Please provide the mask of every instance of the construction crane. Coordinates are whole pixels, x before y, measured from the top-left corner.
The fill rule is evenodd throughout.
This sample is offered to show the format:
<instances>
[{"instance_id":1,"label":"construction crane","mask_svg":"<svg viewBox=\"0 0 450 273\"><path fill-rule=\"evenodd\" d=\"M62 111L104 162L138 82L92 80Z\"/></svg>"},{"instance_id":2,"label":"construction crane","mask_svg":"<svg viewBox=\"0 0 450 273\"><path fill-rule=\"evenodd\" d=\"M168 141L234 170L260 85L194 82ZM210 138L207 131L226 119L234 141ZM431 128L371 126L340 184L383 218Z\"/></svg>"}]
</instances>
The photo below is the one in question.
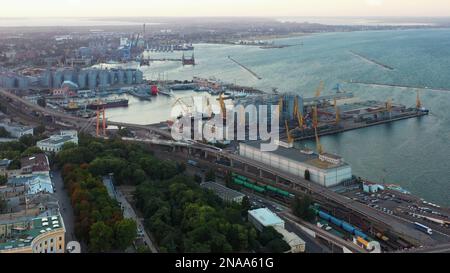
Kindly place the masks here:
<instances>
[{"instance_id":1,"label":"construction crane","mask_svg":"<svg viewBox=\"0 0 450 273\"><path fill-rule=\"evenodd\" d=\"M422 107L422 103L421 103L419 90L417 90L416 104L416 108L419 109L423 108Z\"/></svg>"},{"instance_id":2,"label":"construction crane","mask_svg":"<svg viewBox=\"0 0 450 273\"><path fill-rule=\"evenodd\" d=\"M209 98L206 98L207 111L208 117L212 117L213 113L211 104Z\"/></svg>"},{"instance_id":3,"label":"construction crane","mask_svg":"<svg viewBox=\"0 0 450 273\"><path fill-rule=\"evenodd\" d=\"M321 93L323 90L324 86L324 82L322 81L321 81L318 88L316 90L315 96L318 97L320 97Z\"/></svg>"},{"instance_id":4,"label":"construction crane","mask_svg":"<svg viewBox=\"0 0 450 273\"><path fill-rule=\"evenodd\" d=\"M320 143L319 136L318 138L317 128L315 128L315 133L316 143L317 151L319 155L322 154L323 154L323 148L321 144Z\"/></svg>"},{"instance_id":5,"label":"construction crane","mask_svg":"<svg viewBox=\"0 0 450 273\"><path fill-rule=\"evenodd\" d=\"M285 120L286 133L287 135L289 145L290 144L294 142L294 140L291 134L289 129L288 122L289 121Z\"/></svg>"}]
</instances>

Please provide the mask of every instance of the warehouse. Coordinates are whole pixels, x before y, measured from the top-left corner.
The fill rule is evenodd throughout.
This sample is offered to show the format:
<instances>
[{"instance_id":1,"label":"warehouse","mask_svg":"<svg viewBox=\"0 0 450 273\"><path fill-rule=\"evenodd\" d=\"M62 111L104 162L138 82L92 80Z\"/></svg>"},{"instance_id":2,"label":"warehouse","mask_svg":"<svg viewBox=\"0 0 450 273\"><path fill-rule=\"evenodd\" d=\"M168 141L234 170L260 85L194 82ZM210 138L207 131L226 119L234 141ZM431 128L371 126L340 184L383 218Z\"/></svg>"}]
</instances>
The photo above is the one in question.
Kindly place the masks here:
<instances>
[{"instance_id":1,"label":"warehouse","mask_svg":"<svg viewBox=\"0 0 450 273\"><path fill-rule=\"evenodd\" d=\"M223 200L227 202L233 202L238 203L240 204L245 196L245 195L237 191L228 188L220 184L213 182L204 182L199 185L203 188L207 189L212 191L217 195Z\"/></svg>"},{"instance_id":2,"label":"warehouse","mask_svg":"<svg viewBox=\"0 0 450 273\"><path fill-rule=\"evenodd\" d=\"M300 177L305 178L305 173L309 172L310 180L325 187L331 187L352 179L352 173L351 166L345 162L341 157L335 155L324 153L319 155L308 149L297 149L278 146L277 150L270 152L262 152L260 148L262 142L258 141L251 141L244 143L240 143L239 150L239 154L244 157L266 164L270 166Z\"/></svg>"},{"instance_id":3,"label":"warehouse","mask_svg":"<svg viewBox=\"0 0 450 273\"><path fill-rule=\"evenodd\" d=\"M284 228L285 222L274 213L268 209L266 208L259 208L261 209L257 209L248 211L248 220L260 231L261 231L266 227L274 227L278 226L279 227Z\"/></svg>"}]
</instances>

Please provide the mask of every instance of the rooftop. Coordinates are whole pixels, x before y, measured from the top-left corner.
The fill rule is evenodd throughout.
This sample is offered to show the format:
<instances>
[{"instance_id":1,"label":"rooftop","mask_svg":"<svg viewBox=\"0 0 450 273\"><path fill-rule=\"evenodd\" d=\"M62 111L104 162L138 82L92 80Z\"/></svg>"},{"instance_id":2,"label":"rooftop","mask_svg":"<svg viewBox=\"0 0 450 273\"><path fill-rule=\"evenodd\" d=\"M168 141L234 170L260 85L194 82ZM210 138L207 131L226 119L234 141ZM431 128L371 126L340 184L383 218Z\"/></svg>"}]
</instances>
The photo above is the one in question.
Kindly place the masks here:
<instances>
[{"instance_id":1,"label":"rooftop","mask_svg":"<svg viewBox=\"0 0 450 273\"><path fill-rule=\"evenodd\" d=\"M49 175L47 174L33 174L35 175L20 177L13 177L8 179L8 184L16 185L17 186L26 185L27 190L27 194L33 195L39 193L43 192L50 193L54 193L54 189L53 188L51 179Z\"/></svg>"},{"instance_id":2,"label":"rooftop","mask_svg":"<svg viewBox=\"0 0 450 273\"><path fill-rule=\"evenodd\" d=\"M11 238L5 239L0 239L0 251L5 250L30 246L33 240L40 235L59 229L64 228L63 225L62 219L60 215L53 215L55 216L44 217L40 217L32 219L27 220L24 227L19 221L17 226L13 230L13 234Z\"/></svg>"},{"instance_id":3,"label":"rooftop","mask_svg":"<svg viewBox=\"0 0 450 273\"><path fill-rule=\"evenodd\" d=\"M241 197L244 197L245 195L239 192L232 189L226 187L220 184L213 182L202 182L200 186L207 189L214 191L218 196L224 199L233 199Z\"/></svg>"},{"instance_id":4,"label":"rooftop","mask_svg":"<svg viewBox=\"0 0 450 273\"><path fill-rule=\"evenodd\" d=\"M36 154L34 155L29 157L25 157L21 159L21 164L22 168L32 168L31 172L43 172L48 171L50 170L49 163L47 156L44 154Z\"/></svg>"},{"instance_id":5,"label":"rooftop","mask_svg":"<svg viewBox=\"0 0 450 273\"><path fill-rule=\"evenodd\" d=\"M271 226L283 224L284 226L284 221L280 218L274 213L268 209L266 208L259 208L261 209L257 209L249 211L248 210L249 215L256 219L264 226Z\"/></svg>"},{"instance_id":6,"label":"rooftop","mask_svg":"<svg viewBox=\"0 0 450 273\"><path fill-rule=\"evenodd\" d=\"M317 168L322 169L332 169L338 167L345 166L349 165L343 161L337 165L332 163L319 160L319 157L317 153L305 153L308 151L303 152L300 150L305 150L304 148L300 149L292 148L286 148L282 146L278 146L278 147L275 151L267 152L268 153L272 153L289 159L295 161L310 165ZM243 144L255 148L259 150L262 142L260 141L249 141L241 144ZM334 157L331 158L336 158L343 159L336 155L326 154Z\"/></svg>"}]
</instances>

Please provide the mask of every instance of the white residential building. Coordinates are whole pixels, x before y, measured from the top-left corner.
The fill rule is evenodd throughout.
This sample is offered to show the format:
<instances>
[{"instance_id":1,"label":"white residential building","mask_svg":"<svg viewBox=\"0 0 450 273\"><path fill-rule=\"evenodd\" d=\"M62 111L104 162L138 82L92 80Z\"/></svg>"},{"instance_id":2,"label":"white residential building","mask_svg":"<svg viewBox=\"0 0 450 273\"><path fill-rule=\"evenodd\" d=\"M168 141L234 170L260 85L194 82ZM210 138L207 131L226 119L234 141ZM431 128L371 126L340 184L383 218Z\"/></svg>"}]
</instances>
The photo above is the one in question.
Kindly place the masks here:
<instances>
[{"instance_id":1,"label":"white residential building","mask_svg":"<svg viewBox=\"0 0 450 273\"><path fill-rule=\"evenodd\" d=\"M69 131L61 131L60 134L51 136L50 138L39 141L36 145L38 147L43 151L46 152L53 152L58 153L62 148L65 143L71 143L78 144L78 138L77 131L73 131L71 130Z\"/></svg>"}]
</instances>

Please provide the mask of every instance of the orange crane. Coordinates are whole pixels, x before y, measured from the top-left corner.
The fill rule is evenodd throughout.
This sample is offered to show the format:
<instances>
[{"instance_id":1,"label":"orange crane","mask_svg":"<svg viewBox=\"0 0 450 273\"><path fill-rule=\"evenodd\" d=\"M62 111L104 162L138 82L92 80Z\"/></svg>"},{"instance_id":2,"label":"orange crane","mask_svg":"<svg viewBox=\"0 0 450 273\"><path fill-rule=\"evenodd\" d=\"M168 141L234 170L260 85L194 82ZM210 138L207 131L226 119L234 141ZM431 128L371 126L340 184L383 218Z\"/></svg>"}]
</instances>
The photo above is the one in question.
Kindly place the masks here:
<instances>
[{"instance_id":1,"label":"orange crane","mask_svg":"<svg viewBox=\"0 0 450 273\"><path fill-rule=\"evenodd\" d=\"M219 96L219 102L222 116L225 121L226 119L226 108L223 96L223 94L222 92Z\"/></svg>"},{"instance_id":2,"label":"orange crane","mask_svg":"<svg viewBox=\"0 0 450 273\"><path fill-rule=\"evenodd\" d=\"M416 108L419 109L423 108L422 107L422 104L420 98L419 90L417 90L416 104Z\"/></svg>"},{"instance_id":3,"label":"orange crane","mask_svg":"<svg viewBox=\"0 0 450 273\"><path fill-rule=\"evenodd\" d=\"M105 109L104 107L100 108L98 106L97 110L97 114L96 121L97 121L96 126L96 136L99 137L100 135L100 124L102 127L102 132L103 136L106 136L106 118ZM100 121L100 115L102 115L102 121Z\"/></svg>"},{"instance_id":4,"label":"orange crane","mask_svg":"<svg viewBox=\"0 0 450 273\"><path fill-rule=\"evenodd\" d=\"M335 121L336 125L338 125L340 121L340 110L338 106L337 105L336 99L334 100L335 114Z\"/></svg>"},{"instance_id":5,"label":"orange crane","mask_svg":"<svg viewBox=\"0 0 450 273\"><path fill-rule=\"evenodd\" d=\"M317 106L314 106L313 109L313 128L316 128L317 130L318 125L318 121Z\"/></svg>"},{"instance_id":6,"label":"orange crane","mask_svg":"<svg viewBox=\"0 0 450 273\"><path fill-rule=\"evenodd\" d=\"M323 90L324 86L324 82L322 81L321 81L318 88L316 90L315 96L318 97L320 97L321 93Z\"/></svg>"},{"instance_id":7,"label":"orange crane","mask_svg":"<svg viewBox=\"0 0 450 273\"><path fill-rule=\"evenodd\" d=\"M299 125L299 127L303 132L304 128L304 119L303 115L299 112L297 112L297 117Z\"/></svg>"},{"instance_id":8,"label":"orange crane","mask_svg":"<svg viewBox=\"0 0 450 273\"><path fill-rule=\"evenodd\" d=\"M318 138L317 128L315 128L315 132L316 144L318 154L323 154L323 148L321 144L320 143L319 136Z\"/></svg>"},{"instance_id":9,"label":"orange crane","mask_svg":"<svg viewBox=\"0 0 450 273\"><path fill-rule=\"evenodd\" d=\"M283 102L284 104L283 99L280 95L278 106L279 106L279 117L282 117L283 109Z\"/></svg>"},{"instance_id":10,"label":"orange crane","mask_svg":"<svg viewBox=\"0 0 450 273\"><path fill-rule=\"evenodd\" d=\"M294 142L294 139L291 134L289 129L288 122L289 121L285 120L286 133L288 138L288 143L290 144Z\"/></svg>"}]
</instances>

